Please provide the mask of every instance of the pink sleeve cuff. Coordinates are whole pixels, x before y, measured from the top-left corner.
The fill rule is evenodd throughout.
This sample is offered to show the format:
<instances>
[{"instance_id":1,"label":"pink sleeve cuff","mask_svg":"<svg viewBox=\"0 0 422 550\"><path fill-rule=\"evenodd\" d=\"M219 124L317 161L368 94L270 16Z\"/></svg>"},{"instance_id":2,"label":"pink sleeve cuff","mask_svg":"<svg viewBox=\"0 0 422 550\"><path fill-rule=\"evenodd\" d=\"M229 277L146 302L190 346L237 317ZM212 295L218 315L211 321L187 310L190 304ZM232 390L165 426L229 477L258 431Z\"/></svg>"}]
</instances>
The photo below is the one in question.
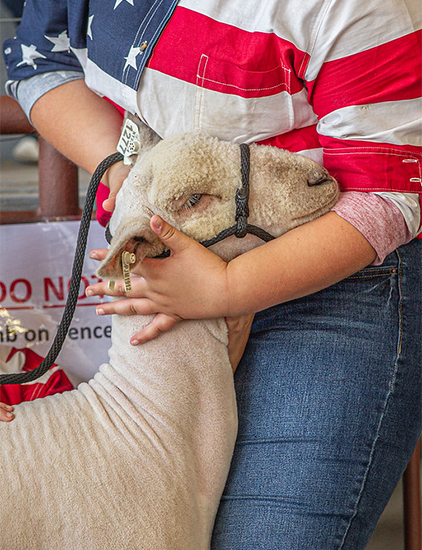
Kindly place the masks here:
<instances>
[{"instance_id":1,"label":"pink sleeve cuff","mask_svg":"<svg viewBox=\"0 0 422 550\"><path fill-rule=\"evenodd\" d=\"M403 216L399 209L390 201L372 193L350 191L341 193L339 200L332 210L355 227L368 241L377 253L377 257L372 265L378 265L382 264L386 256L400 246L407 243L413 238L408 229L407 225Z\"/></svg>"}]
</instances>

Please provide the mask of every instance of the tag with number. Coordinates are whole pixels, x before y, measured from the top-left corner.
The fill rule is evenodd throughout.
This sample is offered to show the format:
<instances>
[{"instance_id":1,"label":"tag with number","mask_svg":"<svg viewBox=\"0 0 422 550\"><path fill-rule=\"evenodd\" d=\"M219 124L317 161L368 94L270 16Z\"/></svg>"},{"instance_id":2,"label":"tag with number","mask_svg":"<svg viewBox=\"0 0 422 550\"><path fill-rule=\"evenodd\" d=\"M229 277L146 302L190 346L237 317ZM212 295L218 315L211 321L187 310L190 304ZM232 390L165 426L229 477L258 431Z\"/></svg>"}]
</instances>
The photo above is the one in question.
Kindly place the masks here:
<instances>
[{"instance_id":1,"label":"tag with number","mask_svg":"<svg viewBox=\"0 0 422 550\"><path fill-rule=\"evenodd\" d=\"M130 264L136 263L136 257L134 253L130 253L125 250L121 255L122 268L123 274L124 283L126 292L128 292L131 290L130 271Z\"/></svg>"},{"instance_id":2,"label":"tag with number","mask_svg":"<svg viewBox=\"0 0 422 550\"><path fill-rule=\"evenodd\" d=\"M140 145L140 141L138 128L136 124L129 119L126 119L122 131L117 147L117 149L124 157L123 161L125 165L131 165L130 157L138 154Z\"/></svg>"}]
</instances>

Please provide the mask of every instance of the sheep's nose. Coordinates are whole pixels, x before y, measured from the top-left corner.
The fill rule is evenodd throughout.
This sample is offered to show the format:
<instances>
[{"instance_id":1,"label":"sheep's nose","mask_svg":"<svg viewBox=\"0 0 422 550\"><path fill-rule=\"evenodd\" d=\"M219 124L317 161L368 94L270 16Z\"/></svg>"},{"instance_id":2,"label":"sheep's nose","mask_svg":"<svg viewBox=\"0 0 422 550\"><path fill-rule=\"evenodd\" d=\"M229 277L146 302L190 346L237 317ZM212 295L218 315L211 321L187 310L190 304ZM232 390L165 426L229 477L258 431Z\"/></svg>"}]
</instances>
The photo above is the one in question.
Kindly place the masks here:
<instances>
[{"instance_id":1,"label":"sheep's nose","mask_svg":"<svg viewBox=\"0 0 422 550\"><path fill-rule=\"evenodd\" d=\"M308 178L307 181L308 186L311 186L320 185L326 182L331 180L331 176L326 171L322 172L318 171Z\"/></svg>"}]
</instances>

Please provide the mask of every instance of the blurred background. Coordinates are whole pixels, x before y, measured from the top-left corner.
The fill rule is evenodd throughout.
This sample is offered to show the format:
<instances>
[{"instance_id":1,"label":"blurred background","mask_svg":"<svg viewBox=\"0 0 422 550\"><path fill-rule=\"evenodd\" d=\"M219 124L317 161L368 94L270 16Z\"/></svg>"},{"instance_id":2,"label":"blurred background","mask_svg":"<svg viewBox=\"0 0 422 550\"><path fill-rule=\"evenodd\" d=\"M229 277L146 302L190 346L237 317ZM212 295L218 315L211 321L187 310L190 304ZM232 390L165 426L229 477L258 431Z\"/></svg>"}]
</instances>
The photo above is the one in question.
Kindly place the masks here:
<instances>
[{"instance_id":1,"label":"blurred background","mask_svg":"<svg viewBox=\"0 0 422 550\"><path fill-rule=\"evenodd\" d=\"M38 208L38 187L37 178L38 142L34 136L16 136L0 135L0 160L1 164L0 171L0 210L32 210ZM19 18L24 0L0 0L0 40L1 44L8 38L13 37ZM80 207L83 207L86 190L89 183L89 175L83 170L79 170L79 199ZM3 55L1 55L0 64L0 93L5 94L4 87L7 78Z\"/></svg>"}]
</instances>

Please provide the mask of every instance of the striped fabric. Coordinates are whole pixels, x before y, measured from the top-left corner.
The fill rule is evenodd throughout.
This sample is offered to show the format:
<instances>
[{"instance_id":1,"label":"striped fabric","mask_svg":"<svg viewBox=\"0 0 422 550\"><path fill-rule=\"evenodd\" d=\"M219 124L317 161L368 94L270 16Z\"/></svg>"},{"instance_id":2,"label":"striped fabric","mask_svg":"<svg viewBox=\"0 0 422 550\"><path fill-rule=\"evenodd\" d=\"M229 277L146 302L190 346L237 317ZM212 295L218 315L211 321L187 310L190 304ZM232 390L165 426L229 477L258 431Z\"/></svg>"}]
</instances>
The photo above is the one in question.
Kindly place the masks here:
<instances>
[{"instance_id":1,"label":"striped fabric","mask_svg":"<svg viewBox=\"0 0 422 550\"><path fill-rule=\"evenodd\" d=\"M6 41L5 49L10 79L16 80L51 70L74 70L78 60L84 71L87 84L126 109L135 112L163 137L177 132L201 129L223 139L271 144L305 154L324 164L346 190L421 193L421 41L422 16L418 0L315 0L308 2L293 0L258 2L254 0L181 0L177 6L169 0L68 0L72 10L67 26L66 0L29 0L17 40ZM37 31L32 30L31 17L37 17Z\"/></svg>"},{"instance_id":2,"label":"striped fabric","mask_svg":"<svg viewBox=\"0 0 422 550\"><path fill-rule=\"evenodd\" d=\"M377 1L327 2L299 2L295 0L266 2L262 9L253 9L257 2L247 1L237 10L232 9L233 2L183 0L160 38L146 68L139 94L139 112L162 136L183 129L199 128L225 139L250 142L259 141L306 154L323 163L341 183L344 190L421 192L421 150L420 115L422 111L421 92L421 20L416 21L417 7L398 0L382 3Z\"/></svg>"},{"instance_id":3,"label":"striped fabric","mask_svg":"<svg viewBox=\"0 0 422 550\"><path fill-rule=\"evenodd\" d=\"M12 405L18 404L24 401L30 401L57 393L61 393L74 389L72 384L61 367L54 364L46 374L32 383L5 385L0 386L0 402ZM31 371L35 369L42 362L43 358L29 348L25 348L19 349L4 345L0 345L0 370L1 374L6 374Z\"/></svg>"}]
</instances>

